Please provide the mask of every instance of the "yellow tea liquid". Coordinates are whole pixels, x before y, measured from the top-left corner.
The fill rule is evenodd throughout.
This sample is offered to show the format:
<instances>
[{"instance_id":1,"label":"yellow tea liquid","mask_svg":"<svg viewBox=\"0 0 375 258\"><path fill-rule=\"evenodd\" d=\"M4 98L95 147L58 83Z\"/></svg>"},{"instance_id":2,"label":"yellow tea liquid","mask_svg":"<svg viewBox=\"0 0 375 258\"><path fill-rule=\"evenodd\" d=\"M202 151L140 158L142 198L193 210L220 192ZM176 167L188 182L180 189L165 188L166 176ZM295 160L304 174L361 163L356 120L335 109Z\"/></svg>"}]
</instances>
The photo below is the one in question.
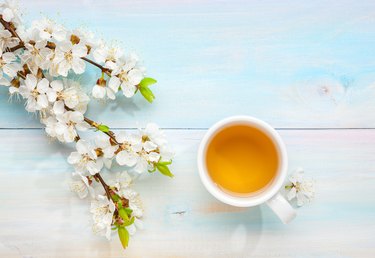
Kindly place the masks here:
<instances>
[{"instance_id":1,"label":"yellow tea liquid","mask_svg":"<svg viewBox=\"0 0 375 258\"><path fill-rule=\"evenodd\" d=\"M241 195L248 195L257 192L269 184L273 180L276 175L279 163L277 151L275 146L268 136L256 128L244 125L236 125L225 128L216 134L208 145L206 156L206 164L208 172L211 178L222 190Z\"/></svg>"}]
</instances>

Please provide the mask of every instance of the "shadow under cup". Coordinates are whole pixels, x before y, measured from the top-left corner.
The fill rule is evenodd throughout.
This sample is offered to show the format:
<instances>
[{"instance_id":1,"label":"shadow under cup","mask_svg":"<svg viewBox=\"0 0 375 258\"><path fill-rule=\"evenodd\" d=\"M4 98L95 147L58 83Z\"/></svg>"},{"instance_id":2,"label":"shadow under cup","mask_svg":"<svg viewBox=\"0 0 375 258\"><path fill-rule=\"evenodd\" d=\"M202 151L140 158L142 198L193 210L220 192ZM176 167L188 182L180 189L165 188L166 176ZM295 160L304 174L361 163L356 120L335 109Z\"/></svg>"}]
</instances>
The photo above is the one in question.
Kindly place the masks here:
<instances>
[{"instance_id":1,"label":"shadow under cup","mask_svg":"<svg viewBox=\"0 0 375 258\"><path fill-rule=\"evenodd\" d=\"M237 206L251 206L259 204L266 201L274 195L280 188L285 175L284 171L286 164L285 150L282 150L283 146L281 141L275 130L267 124L259 121L233 121L212 129L211 133L206 140L202 155L203 164L210 187L206 186L211 193L223 202Z\"/></svg>"}]
</instances>

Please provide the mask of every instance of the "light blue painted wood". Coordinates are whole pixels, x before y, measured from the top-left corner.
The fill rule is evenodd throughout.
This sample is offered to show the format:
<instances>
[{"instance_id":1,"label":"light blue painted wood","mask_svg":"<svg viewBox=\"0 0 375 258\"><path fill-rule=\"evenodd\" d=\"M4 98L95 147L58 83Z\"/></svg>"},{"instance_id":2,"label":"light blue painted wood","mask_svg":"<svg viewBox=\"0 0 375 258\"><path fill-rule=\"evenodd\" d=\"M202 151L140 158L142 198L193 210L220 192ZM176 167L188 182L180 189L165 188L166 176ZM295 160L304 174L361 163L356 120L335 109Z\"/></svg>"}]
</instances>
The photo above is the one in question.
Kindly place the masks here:
<instances>
[{"instance_id":1,"label":"light blue painted wood","mask_svg":"<svg viewBox=\"0 0 375 258\"><path fill-rule=\"evenodd\" d=\"M0 226L0 253L2 257L122 257L178 257L265 257L374 257L375 216L375 161L373 155L375 151L375 132L371 130L283 130L279 132L285 141L289 153L290 169L303 165L307 175L316 180L316 199L311 203L299 209L297 219L288 225L283 225L273 213L265 206L248 209L236 208L221 204L208 193L200 182L196 166L196 151L204 130L170 130L166 132L174 146L177 154L172 167L175 177L171 180L157 174L141 177L135 186L142 196L145 209L145 229L138 232L132 240L129 248L124 254L117 239L109 242L101 237L92 235L90 225L89 203L79 199L69 192L67 184L72 170L65 160L70 150L55 143L48 143L40 130L1 130L0 135Z\"/></svg>"},{"instance_id":2,"label":"light blue painted wood","mask_svg":"<svg viewBox=\"0 0 375 258\"><path fill-rule=\"evenodd\" d=\"M206 128L219 119L234 114L252 115L268 121L275 127L295 128L318 127L375 127L375 63L374 20L375 3L371 1L315 1L311 2L291 1L208 1L204 0L174 1L169 0L155 1L92 1L22 0L26 10L25 20L29 22L43 15L55 18L71 28L82 25L110 39L122 41L125 46L138 52L150 74L160 82L155 86L156 102L150 105L138 97L129 101L122 98L118 104L91 103L88 116L115 128L130 127L150 121L157 122L163 127L180 129L166 131L177 153L173 168L176 178L171 181L160 176L143 177L136 185L142 195L146 210L145 222L146 228L133 238L125 256L134 257L334 257L373 257L375 229L373 221L375 217L374 162L375 130L280 130L281 135L287 144L291 169L301 165L317 182L317 197L313 203L298 210L298 218L291 224L284 227L266 207L250 209L237 209L220 204L205 191L198 179L195 156L199 141L205 130L180 130L186 128ZM65 161L71 147L49 142L41 130L24 130L19 128L40 128L35 118L25 112L19 103L7 103L6 89L0 88L0 128L14 128L18 130L0 130L0 257L117 257L125 255L117 240L110 242L91 234L87 202L79 200L69 192L67 185L72 169ZM88 75L79 79L88 85L95 81L96 69L90 69Z\"/></svg>"},{"instance_id":3,"label":"light blue painted wood","mask_svg":"<svg viewBox=\"0 0 375 258\"><path fill-rule=\"evenodd\" d=\"M127 49L134 50L139 54L150 75L157 78L159 82L154 88L157 99L153 105L149 105L138 96L133 100L122 99L118 104L112 103L107 106L94 102L88 115L113 127L134 127L138 121L157 121L162 127L183 128L204 128L221 118L236 114L253 115L269 122L276 127L375 127L375 119L373 115L375 109L374 94L375 70L374 17L375 1L309 1L227 1L119 1L21 1L26 10L25 18L28 23L44 15L54 18L71 28L82 26L93 30L107 39L121 41ZM35 122L16 105L6 104L5 90L0 88L0 127L40 127L39 123ZM80 79L88 84L93 84L95 80L95 70L91 70L89 76Z\"/></svg>"}]
</instances>

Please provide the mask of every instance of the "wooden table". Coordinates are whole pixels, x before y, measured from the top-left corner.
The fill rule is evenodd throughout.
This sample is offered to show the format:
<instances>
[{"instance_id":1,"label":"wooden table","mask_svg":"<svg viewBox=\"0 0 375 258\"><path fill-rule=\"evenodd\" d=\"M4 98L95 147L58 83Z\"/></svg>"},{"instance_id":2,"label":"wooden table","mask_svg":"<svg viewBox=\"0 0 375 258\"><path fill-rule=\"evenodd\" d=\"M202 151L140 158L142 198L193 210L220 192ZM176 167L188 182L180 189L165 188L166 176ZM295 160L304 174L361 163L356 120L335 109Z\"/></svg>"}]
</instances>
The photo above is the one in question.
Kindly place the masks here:
<instances>
[{"instance_id":1,"label":"wooden table","mask_svg":"<svg viewBox=\"0 0 375 258\"><path fill-rule=\"evenodd\" d=\"M0 88L0 257L273 257L375 257L375 1L247 1L216 1L198 0L180 1L162 0L123 1L23 0L22 4L26 11L25 19L28 23L44 14L60 21L70 28L84 26L108 39L121 40L123 44L140 55L149 75L159 80L154 89L156 100L151 106L139 96L131 100L120 97L118 103L91 102L88 116L106 124L118 131L155 121L165 129L176 155L172 168L176 176L173 180L157 175L144 176L137 183L136 188L142 195L146 211L144 219L145 229L132 238L129 249L123 252L116 237L112 242L91 234L89 203L78 199L67 189L72 167L67 164L66 158L73 148L49 141L36 118L25 112L22 103L8 103L7 89ZM268 207L263 206L247 209L231 207L218 202L205 191L198 177L196 162L197 147L207 128L219 119L236 114L251 115L267 121L278 130L286 144L289 155L290 171L301 165L316 182L316 200L298 210L298 217L289 225L283 225ZM92 69L87 76L78 77L89 88L94 82L98 72Z\"/></svg>"}]
</instances>

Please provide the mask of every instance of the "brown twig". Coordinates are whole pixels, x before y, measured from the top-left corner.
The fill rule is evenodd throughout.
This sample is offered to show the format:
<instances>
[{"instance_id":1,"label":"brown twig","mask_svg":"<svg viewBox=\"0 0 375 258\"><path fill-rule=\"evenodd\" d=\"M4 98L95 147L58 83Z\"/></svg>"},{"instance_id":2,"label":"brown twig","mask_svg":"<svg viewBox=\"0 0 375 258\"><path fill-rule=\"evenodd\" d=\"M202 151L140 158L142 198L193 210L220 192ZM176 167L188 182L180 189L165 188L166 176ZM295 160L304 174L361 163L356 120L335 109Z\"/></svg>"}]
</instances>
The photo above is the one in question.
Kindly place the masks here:
<instances>
[{"instance_id":1,"label":"brown twig","mask_svg":"<svg viewBox=\"0 0 375 258\"><path fill-rule=\"evenodd\" d=\"M112 199L113 199L111 194L110 191L109 187L99 173L97 173L93 176L96 180L97 178L105 190L107 197L109 200Z\"/></svg>"},{"instance_id":2,"label":"brown twig","mask_svg":"<svg viewBox=\"0 0 375 258\"><path fill-rule=\"evenodd\" d=\"M99 127L101 125L92 120L86 117L84 117L84 121L90 125L91 126L99 130L100 130ZM116 140L114 132L110 131L106 132L101 131L104 133L109 136L111 140L114 144L119 145L118 141Z\"/></svg>"},{"instance_id":3,"label":"brown twig","mask_svg":"<svg viewBox=\"0 0 375 258\"><path fill-rule=\"evenodd\" d=\"M93 61L92 60L85 57L81 57L81 59L99 68L100 70L101 68L101 71L105 73L109 76L111 76L111 70L107 68L106 68L99 64Z\"/></svg>"},{"instance_id":4,"label":"brown twig","mask_svg":"<svg viewBox=\"0 0 375 258\"><path fill-rule=\"evenodd\" d=\"M18 34L15 29L13 24L10 22L6 22L3 18L1 14L0 17L0 22L4 27L6 29L15 37L17 37L20 41L19 45L24 45L23 41Z\"/></svg>"},{"instance_id":5,"label":"brown twig","mask_svg":"<svg viewBox=\"0 0 375 258\"><path fill-rule=\"evenodd\" d=\"M115 145L119 145L118 141L117 140L113 131L104 132L100 130L99 129L100 124L84 116L84 121L92 127L95 128L100 131L109 136L111 140L111 143L114 143ZM70 108L66 106L65 105L65 109L68 111L75 111L75 110Z\"/></svg>"},{"instance_id":6,"label":"brown twig","mask_svg":"<svg viewBox=\"0 0 375 258\"><path fill-rule=\"evenodd\" d=\"M24 49L25 48L24 45L19 44L19 45L16 46L8 49L8 52L13 52L19 49Z\"/></svg>"}]
</instances>

